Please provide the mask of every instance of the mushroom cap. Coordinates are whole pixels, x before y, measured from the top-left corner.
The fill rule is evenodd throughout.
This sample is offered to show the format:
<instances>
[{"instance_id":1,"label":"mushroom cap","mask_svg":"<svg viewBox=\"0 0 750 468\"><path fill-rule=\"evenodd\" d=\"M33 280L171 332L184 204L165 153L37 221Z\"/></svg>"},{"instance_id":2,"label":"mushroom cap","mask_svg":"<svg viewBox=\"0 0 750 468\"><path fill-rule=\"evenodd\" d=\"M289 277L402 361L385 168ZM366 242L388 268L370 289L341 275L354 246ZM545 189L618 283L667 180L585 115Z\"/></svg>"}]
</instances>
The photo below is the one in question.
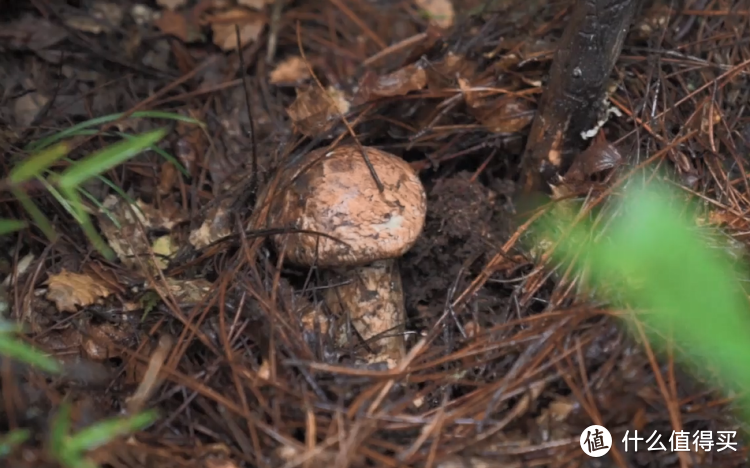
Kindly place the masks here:
<instances>
[{"instance_id":1,"label":"mushroom cap","mask_svg":"<svg viewBox=\"0 0 750 468\"><path fill-rule=\"evenodd\" d=\"M424 227L426 212L426 195L423 185L415 172L403 159L372 147L363 147L385 190L381 194L357 145L341 145L331 150L323 148L308 153L280 171L266 189L266 196L259 198L258 203L269 202L266 228L293 228L325 234L340 241L312 233L286 233L272 237L277 249L285 249L285 258L292 263L308 266L314 263L322 267L353 266L401 256L413 246Z\"/></svg>"}]
</instances>

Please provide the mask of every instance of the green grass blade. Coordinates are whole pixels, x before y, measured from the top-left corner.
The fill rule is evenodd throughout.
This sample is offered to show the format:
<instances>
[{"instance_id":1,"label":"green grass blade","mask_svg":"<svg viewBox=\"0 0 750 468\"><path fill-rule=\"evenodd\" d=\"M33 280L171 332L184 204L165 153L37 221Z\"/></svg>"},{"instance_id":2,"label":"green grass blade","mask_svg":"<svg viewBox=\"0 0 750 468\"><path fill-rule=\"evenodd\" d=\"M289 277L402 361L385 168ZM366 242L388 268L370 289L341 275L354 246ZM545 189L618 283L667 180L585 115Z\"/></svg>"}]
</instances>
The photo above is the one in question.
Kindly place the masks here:
<instances>
[{"instance_id":1,"label":"green grass blade","mask_svg":"<svg viewBox=\"0 0 750 468\"><path fill-rule=\"evenodd\" d=\"M13 359L38 368L44 371L56 374L62 372L62 367L58 361L50 357L33 347L7 334L0 334L0 355Z\"/></svg>"},{"instance_id":2,"label":"green grass blade","mask_svg":"<svg viewBox=\"0 0 750 468\"><path fill-rule=\"evenodd\" d=\"M64 456L67 443L71 428L71 405L67 402L62 402L58 409L58 413L55 416L51 424L50 432L49 447L51 453L58 459Z\"/></svg>"},{"instance_id":3,"label":"green grass blade","mask_svg":"<svg viewBox=\"0 0 750 468\"><path fill-rule=\"evenodd\" d=\"M60 177L58 183L60 187L68 189L76 187L88 179L104 172L118 165L148 148L163 138L167 134L167 129L159 129L141 135L131 140L118 142L88 156L66 170Z\"/></svg>"},{"instance_id":4,"label":"green grass blade","mask_svg":"<svg viewBox=\"0 0 750 468\"><path fill-rule=\"evenodd\" d=\"M672 194L664 189L640 189L627 192L621 216L615 220L603 242L592 243L586 225L577 228L568 240L562 242L559 259L577 252L582 246L587 256L591 284L610 291L610 299L641 311L637 317L655 332L649 337L657 350L664 350L669 344L661 337L669 336L682 351L678 358L703 374L708 368L717 371L722 385L726 390L738 386L742 390L750 389L750 373L741 371L750 360L750 306L736 278L738 273L724 251L709 248L695 231L695 227L680 217L681 209L670 206L667 201ZM711 379L715 375L703 375ZM566 225L571 220L562 220Z\"/></svg>"},{"instance_id":5,"label":"green grass blade","mask_svg":"<svg viewBox=\"0 0 750 468\"><path fill-rule=\"evenodd\" d=\"M56 188L45 179L42 177L38 177L38 180L63 207L67 211L77 219L77 212L72 208L68 202Z\"/></svg>"},{"instance_id":6,"label":"green grass blade","mask_svg":"<svg viewBox=\"0 0 750 468\"><path fill-rule=\"evenodd\" d=\"M82 134L82 131L118 120L126 114L122 113L108 115L85 121L54 134L31 143L24 149L28 152L32 152L40 150L63 139ZM132 113L129 118L133 119L138 118L149 118L179 121L204 126L204 123L196 119L169 112L153 111L140 111Z\"/></svg>"},{"instance_id":7,"label":"green grass blade","mask_svg":"<svg viewBox=\"0 0 750 468\"><path fill-rule=\"evenodd\" d=\"M155 145L152 145L151 150L155 152L161 156L166 160L170 162L182 172L186 177L190 177L190 175L186 168L173 156ZM118 136L119 135L124 138L131 139L135 138L134 136L126 133L118 132Z\"/></svg>"},{"instance_id":8,"label":"green grass blade","mask_svg":"<svg viewBox=\"0 0 750 468\"><path fill-rule=\"evenodd\" d=\"M23 221L8 219L0 219L0 236L4 235L23 229L27 227L27 223Z\"/></svg>"},{"instance_id":9,"label":"green grass blade","mask_svg":"<svg viewBox=\"0 0 750 468\"><path fill-rule=\"evenodd\" d=\"M111 261L116 258L116 254L106 242L98 233L92 223L90 217L86 211L82 201L77 192L77 188L61 188L61 191L65 196L76 213L76 218L84 233L88 238L96 250L98 250L107 260Z\"/></svg>"},{"instance_id":10,"label":"green grass blade","mask_svg":"<svg viewBox=\"0 0 750 468\"><path fill-rule=\"evenodd\" d=\"M0 459L7 457L15 448L23 443L30 438L31 432L27 429L16 429L0 438Z\"/></svg>"},{"instance_id":11,"label":"green grass blade","mask_svg":"<svg viewBox=\"0 0 750 468\"><path fill-rule=\"evenodd\" d=\"M69 453L83 453L87 451L95 449L109 442L118 437L132 433L146 428L158 419L158 413L155 411L147 411L129 417L115 418L99 422L80 431L66 442L66 451Z\"/></svg>"},{"instance_id":12,"label":"green grass blade","mask_svg":"<svg viewBox=\"0 0 750 468\"><path fill-rule=\"evenodd\" d=\"M9 175L9 179L12 184L20 184L40 175L57 161L67 155L69 151L69 147L67 143L61 143L35 154L29 158L18 164L11 171Z\"/></svg>"},{"instance_id":13,"label":"green grass blade","mask_svg":"<svg viewBox=\"0 0 750 468\"><path fill-rule=\"evenodd\" d=\"M50 221L42 212L31 200L25 192L19 188L14 188L10 190L14 196L32 218L34 222L49 240L52 242L56 241L57 235Z\"/></svg>"}]
</instances>

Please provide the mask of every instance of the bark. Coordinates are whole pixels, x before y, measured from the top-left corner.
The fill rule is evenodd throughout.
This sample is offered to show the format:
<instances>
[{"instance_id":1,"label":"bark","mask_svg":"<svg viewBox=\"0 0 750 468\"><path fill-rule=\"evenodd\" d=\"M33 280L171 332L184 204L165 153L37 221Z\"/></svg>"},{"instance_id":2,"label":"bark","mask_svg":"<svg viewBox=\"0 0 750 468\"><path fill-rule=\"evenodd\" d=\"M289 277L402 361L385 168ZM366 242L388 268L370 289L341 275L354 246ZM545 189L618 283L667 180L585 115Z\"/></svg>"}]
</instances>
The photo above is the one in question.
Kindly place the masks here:
<instances>
[{"instance_id":1,"label":"bark","mask_svg":"<svg viewBox=\"0 0 750 468\"><path fill-rule=\"evenodd\" d=\"M555 177L567 170L575 153L582 148L584 141L580 134L591 129L605 116L608 78L621 51L623 43L636 12L643 0L578 0L569 22L562 37L552 64L548 86L543 95L531 129L522 163L522 184L525 193L540 191L549 192L549 184Z\"/></svg>"},{"instance_id":2,"label":"bark","mask_svg":"<svg viewBox=\"0 0 750 468\"><path fill-rule=\"evenodd\" d=\"M373 363L386 361L391 368L405 355L404 324L406 315L400 273L395 260L375 261L367 266L356 267L336 272L329 272L328 276L337 286L324 289L324 299L331 312L338 316L338 328L334 331L339 347L353 346L362 349L362 339L366 343L363 354L368 362ZM349 323L354 330L350 329Z\"/></svg>"}]
</instances>

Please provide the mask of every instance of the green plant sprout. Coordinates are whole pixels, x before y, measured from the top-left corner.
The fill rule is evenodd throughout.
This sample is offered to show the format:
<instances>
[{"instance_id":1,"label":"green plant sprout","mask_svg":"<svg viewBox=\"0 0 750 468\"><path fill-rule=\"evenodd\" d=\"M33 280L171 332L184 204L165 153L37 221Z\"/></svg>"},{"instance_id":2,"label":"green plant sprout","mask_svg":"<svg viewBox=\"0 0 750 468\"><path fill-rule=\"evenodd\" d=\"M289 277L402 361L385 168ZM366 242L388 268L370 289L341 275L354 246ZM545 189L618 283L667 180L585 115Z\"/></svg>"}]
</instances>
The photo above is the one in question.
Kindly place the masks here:
<instances>
[{"instance_id":1,"label":"green plant sprout","mask_svg":"<svg viewBox=\"0 0 750 468\"><path fill-rule=\"evenodd\" d=\"M118 136L123 140L76 161L66 158L71 148L65 139L77 136L99 134L95 127L121 119L125 115L120 113L104 116L86 121L31 143L25 149L35 154L15 165L5 182L8 189L29 215L34 223L50 241L55 241L57 236L51 222L34 203L23 188L23 184L33 179L39 182L76 221L95 248L108 260L114 260L114 253L98 233L91 222L87 208L84 204L81 195L89 200L96 208L103 209L101 203L81 186L91 178L98 178L132 205L138 208L126 193L101 174L146 150L152 150L171 163L184 174L189 176L187 170L171 155L155 145L167 134L165 128L134 136L121 132L106 132L105 135ZM151 111L134 112L128 119L147 118L158 118L185 122L203 126L201 121L169 112ZM27 228L27 222L1 219L0 224L0 235ZM49 169L62 158L71 164L61 175ZM111 219L115 219L107 210L102 210Z\"/></svg>"},{"instance_id":2,"label":"green plant sprout","mask_svg":"<svg viewBox=\"0 0 750 468\"><path fill-rule=\"evenodd\" d=\"M49 450L58 462L66 468L97 468L96 464L86 458L86 453L99 447L117 438L146 428L158 419L158 413L152 410L143 412L130 416L113 418L101 421L83 429L74 435L70 435L71 425L71 406L67 403L63 403L60 407L57 414L52 423L49 445Z\"/></svg>"},{"instance_id":3,"label":"green plant sprout","mask_svg":"<svg viewBox=\"0 0 750 468\"><path fill-rule=\"evenodd\" d=\"M679 215L685 207L674 203L678 197L665 187L634 186L626 191L620 207L621 213L605 231L592 228L590 221L580 222L561 242L553 257L559 261L581 255L574 265L577 272L586 274L586 284L616 304L639 311L626 319L631 326L636 318L650 328L649 339L656 349L664 351L672 343L678 351L675 356L704 377L716 379L717 374L725 391L750 389L750 373L743 372L750 359L750 310L747 297L740 287L738 276L744 273L734 266L725 251L709 247L698 233L696 227ZM545 236L571 225L572 219L556 212L543 222L541 231ZM750 417L747 404L742 404L744 415ZM747 398L741 395L738 403L748 403Z\"/></svg>"}]
</instances>

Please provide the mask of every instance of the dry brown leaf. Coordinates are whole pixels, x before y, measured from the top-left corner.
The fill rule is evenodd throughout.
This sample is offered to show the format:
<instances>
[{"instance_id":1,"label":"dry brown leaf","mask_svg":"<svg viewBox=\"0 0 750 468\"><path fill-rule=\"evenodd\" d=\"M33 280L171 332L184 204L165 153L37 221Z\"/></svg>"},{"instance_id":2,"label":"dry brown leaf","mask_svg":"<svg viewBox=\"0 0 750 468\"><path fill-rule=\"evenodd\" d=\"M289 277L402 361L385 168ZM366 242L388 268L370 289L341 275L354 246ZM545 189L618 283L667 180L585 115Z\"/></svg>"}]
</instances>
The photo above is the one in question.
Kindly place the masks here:
<instances>
[{"instance_id":1,"label":"dry brown leaf","mask_svg":"<svg viewBox=\"0 0 750 468\"><path fill-rule=\"evenodd\" d=\"M156 3L160 6L167 9L168 11L172 11L182 7L186 5L187 0L156 0Z\"/></svg>"},{"instance_id":2,"label":"dry brown leaf","mask_svg":"<svg viewBox=\"0 0 750 468\"><path fill-rule=\"evenodd\" d=\"M276 85L284 84L287 85L296 85L310 78L310 74L306 64L302 58L298 56L290 56L280 62L270 74L270 83Z\"/></svg>"},{"instance_id":3,"label":"dry brown leaf","mask_svg":"<svg viewBox=\"0 0 750 468\"><path fill-rule=\"evenodd\" d=\"M415 0L416 5L427 14L430 20L430 23L442 29L450 28L453 24L455 14L452 2L449 0Z\"/></svg>"},{"instance_id":4,"label":"dry brown leaf","mask_svg":"<svg viewBox=\"0 0 750 468\"><path fill-rule=\"evenodd\" d=\"M248 44L257 40L264 28L266 19L264 15L240 8L236 8L210 17L207 21L211 25L213 33L213 42L223 50L228 51L237 49L237 40L236 36L235 25L239 26L240 34L240 42L243 47Z\"/></svg>"},{"instance_id":5,"label":"dry brown leaf","mask_svg":"<svg viewBox=\"0 0 750 468\"><path fill-rule=\"evenodd\" d=\"M154 25L162 32L171 36L173 36L184 42L191 42L195 37L195 33L191 33L191 29L186 17L182 14L167 9L158 19L154 21Z\"/></svg>"},{"instance_id":6,"label":"dry brown leaf","mask_svg":"<svg viewBox=\"0 0 750 468\"><path fill-rule=\"evenodd\" d=\"M346 114L349 110L350 104L343 93L330 86L325 92L318 87L311 87L303 91L298 91L297 97L287 110L287 112L292 120L296 129L301 133L307 136L314 136L322 132L329 130L338 119L340 114Z\"/></svg>"},{"instance_id":7,"label":"dry brown leaf","mask_svg":"<svg viewBox=\"0 0 750 468\"><path fill-rule=\"evenodd\" d=\"M48 288L46 298L54 303L59 311L64 311L73 313L77 311L78 306L88 306L94 303L97 299L107 297L111 292L106 285L95 278L85 275L69 272L64 269L58 274L50 276L47 282Z\"/></svg>"},{"instance_id":8,"label":"dry brown leaf","mask_svg":"<svg viewBox=\"0 0 750 468\"><path fill-rule=\"evenodd\" d=\"M364 76L360 82L358 94L354 101L357 105L375 98L384 97L403 96L410 92L423 89L427 84L427 75L424 69L417 65L411 64L400 69L392 73L379 77L373 73L369 72Z\"/></svg>"},{"instance_id":9,"label":"dry brown leaf","mask_svg":"<svg viewBox=\"0 0 750 468\"><path fill-rule=\"evenodd\" d=\"M202 249L216 241L231 234L231 219L228 208L233 200L227 198L220 203L220 205L210 210L206 218L200 227L190 232L189 241L196 249Z\"/></svg>"}]
</instances>

